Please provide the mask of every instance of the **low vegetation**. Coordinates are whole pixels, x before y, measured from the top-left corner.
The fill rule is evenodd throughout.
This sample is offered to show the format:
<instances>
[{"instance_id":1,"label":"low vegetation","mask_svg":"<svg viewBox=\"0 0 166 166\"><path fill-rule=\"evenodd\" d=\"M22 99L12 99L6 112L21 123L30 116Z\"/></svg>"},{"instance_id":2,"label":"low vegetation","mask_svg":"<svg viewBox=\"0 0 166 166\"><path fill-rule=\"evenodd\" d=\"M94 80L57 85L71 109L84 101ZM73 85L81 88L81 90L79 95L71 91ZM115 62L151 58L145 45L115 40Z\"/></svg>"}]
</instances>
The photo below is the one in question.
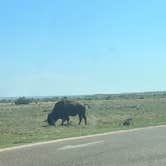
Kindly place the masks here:
<instances>
[{"instance_id":1,"label":"low vegetation","mask_svg":"<svg viewBox=\"0 0 166 166\"><path fill-rule=\"evenodd\" d=\"M21 97L17 99L16 98L15 103L16 105L27 104L31 103L32 101L33 100L28 98L22 97Z\"/></svg>"},{"instance_id":2,"label":"low vegetation","mask_svg":"<svg viewBox=\"0 0 166 166\"><path fill-rule=\"evenodd\" d=\"M84 96L68 97L69 99L76 100L86 103L91 107L87 109L88 126L85 126L83 122L79 127L78 122L78 117L71 117L71 125L67 126L60 126L60 119L56 124L56 126L48 126L44 120L46 120L47 115L52 109L54 105L58 98L47 98L46 100L42 99L38 99L37 102L33 101L27 105L28 104L15 105L14 99L9 102L0 102L0 148L34 142L43 141L67 137L76 136L99 133L104 132L116 130L157 125L166 124L166 97L165 92L157 92L155 93L129 94L111 95L104 95ZM132 120L127 121L128 119Z\"/></svg>"}]
</instances>

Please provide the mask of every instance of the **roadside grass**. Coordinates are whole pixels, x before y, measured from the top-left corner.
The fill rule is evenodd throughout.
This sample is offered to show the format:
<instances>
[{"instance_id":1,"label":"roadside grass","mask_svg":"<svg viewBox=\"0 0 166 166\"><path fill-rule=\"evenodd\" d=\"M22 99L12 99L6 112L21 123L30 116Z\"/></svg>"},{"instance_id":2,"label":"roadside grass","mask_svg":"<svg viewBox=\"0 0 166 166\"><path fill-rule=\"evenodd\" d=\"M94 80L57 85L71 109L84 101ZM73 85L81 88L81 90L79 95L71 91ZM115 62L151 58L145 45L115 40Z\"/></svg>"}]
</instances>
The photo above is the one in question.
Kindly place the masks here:
<instances>
[{"instance_id":1,"label":"roadside grass","mask_svg":"<svg viewBox=\"0 0 166 166\"><path fill-rule=\"evenodd\" d=\"M46 122L42 122L46 119L47 115L52 109L55 103L53 102L39 102L38 104L20 105L16 105L12 103L0 103L0 148L3 148L18 145L35 142L52 140L62 138L92 134L112 131L132 128L143 127L149 126L156 125L166 124L166 98L153 98L134 99L113 99L106 100L102 99L98 100L94 99L82 101L89 104L91 108L87 109L88 124L89 125L85 126L83 121L79 127L78 122L78 117L70 117L71 125L67 126L60 126L60 119L56 124L56 126L51 126L43 127L47 125ZM130 126L123 126L123 121L128 118L132 118L134 120Z\"/></svg>"}]
</instances>

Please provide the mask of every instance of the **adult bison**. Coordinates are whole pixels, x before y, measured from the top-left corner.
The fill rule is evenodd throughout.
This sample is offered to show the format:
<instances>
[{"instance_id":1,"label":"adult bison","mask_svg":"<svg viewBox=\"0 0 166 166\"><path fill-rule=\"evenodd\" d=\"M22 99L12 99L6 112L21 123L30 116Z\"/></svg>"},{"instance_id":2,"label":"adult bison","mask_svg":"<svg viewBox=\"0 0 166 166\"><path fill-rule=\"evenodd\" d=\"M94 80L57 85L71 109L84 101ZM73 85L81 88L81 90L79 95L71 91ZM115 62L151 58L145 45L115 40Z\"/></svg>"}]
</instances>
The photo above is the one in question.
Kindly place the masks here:
<instances>
[{"instance_id":1,"label":"adult bison","mask_svg":"<svg viewBox=\"0 0 166 166\"><path fill-rule=\"evenodd\" d=\"M82 118L83 118L85 122L85 126L87 123L87 119L85 113L86 115L86 109L85 105L78 102L66 100L62 100L62 101L57 102L54 107L51 113L48 114L47 121L49 125L55 125L55 123L58 119L62 119L62 121L61 125L63 125L66 120L69 125L69 116L74 116L78 115L79 117L79 125L81 122Z\"/></svg>"}]
</instances>

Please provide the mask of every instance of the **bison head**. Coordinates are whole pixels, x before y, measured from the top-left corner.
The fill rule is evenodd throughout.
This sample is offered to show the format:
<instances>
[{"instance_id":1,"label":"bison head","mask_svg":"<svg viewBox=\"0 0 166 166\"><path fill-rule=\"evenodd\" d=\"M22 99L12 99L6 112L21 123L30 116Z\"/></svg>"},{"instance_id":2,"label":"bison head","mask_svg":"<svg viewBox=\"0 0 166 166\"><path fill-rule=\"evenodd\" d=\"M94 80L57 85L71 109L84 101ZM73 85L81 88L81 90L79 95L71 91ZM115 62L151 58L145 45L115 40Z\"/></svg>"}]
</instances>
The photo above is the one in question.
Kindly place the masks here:
<instances>
[{"instance_id":1,"label":"bison head","mask_svg":"<svg viewBox=\"0 0 166 166\"><path fill-rule=\"evenodd\" d=\"M55 125L55 123L58 119L58 118L55 112L52 112L48 114L47 118L46 122L47 121L49 125Z\"/></svg>"},{"instance_id":2,"label":"bison head","mask_svg":"<svg viewBox=\"0 0 166 166\"><path fill-rule=\"evenodd\" d=\"M55 120L51 112L49 115L48 113L47 121L49 125L55 125Z\"/></svg>"}]
</instances>

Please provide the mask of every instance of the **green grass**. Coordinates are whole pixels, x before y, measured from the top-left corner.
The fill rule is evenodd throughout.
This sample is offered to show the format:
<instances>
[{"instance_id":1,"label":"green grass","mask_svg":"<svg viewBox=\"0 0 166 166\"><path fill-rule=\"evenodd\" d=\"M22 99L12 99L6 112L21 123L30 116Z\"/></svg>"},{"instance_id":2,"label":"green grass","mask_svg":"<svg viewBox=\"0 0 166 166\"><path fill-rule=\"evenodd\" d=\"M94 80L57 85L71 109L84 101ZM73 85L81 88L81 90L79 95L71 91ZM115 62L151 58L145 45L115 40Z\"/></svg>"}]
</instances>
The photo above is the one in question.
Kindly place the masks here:
<instances>
[{"instance_id":1,"label":"green grass","mask_svg":"<svg viewBox=\"0 0 166 166\"><path fill-rule=\"evenodd\" d=\"M47 124L43 121L46 119L47 115L52 109L54 105L54 102L41 102L37 104L21 105L15 105L11 103L0 103L0 148L24 144L27 143L32 143L42 141L46 141L61 138L77 136L99 133L116 130L148 126L166 124L166 98L151 97L140 99L135 99L130 98L128 99L118 98L106 100L101 98L102 99L92 99L84 101L89 104L91 108L87 110L88 124L86 127L83 122L79 127L78 122L78 117L71 117L71 126L60 126L60 119L57 123L56 127L52 126L48 127L42 127ZM127 117L132 117L133 121L132 125L128 126L123 126L122 123Z\"/></svg>"}]
</instances>

